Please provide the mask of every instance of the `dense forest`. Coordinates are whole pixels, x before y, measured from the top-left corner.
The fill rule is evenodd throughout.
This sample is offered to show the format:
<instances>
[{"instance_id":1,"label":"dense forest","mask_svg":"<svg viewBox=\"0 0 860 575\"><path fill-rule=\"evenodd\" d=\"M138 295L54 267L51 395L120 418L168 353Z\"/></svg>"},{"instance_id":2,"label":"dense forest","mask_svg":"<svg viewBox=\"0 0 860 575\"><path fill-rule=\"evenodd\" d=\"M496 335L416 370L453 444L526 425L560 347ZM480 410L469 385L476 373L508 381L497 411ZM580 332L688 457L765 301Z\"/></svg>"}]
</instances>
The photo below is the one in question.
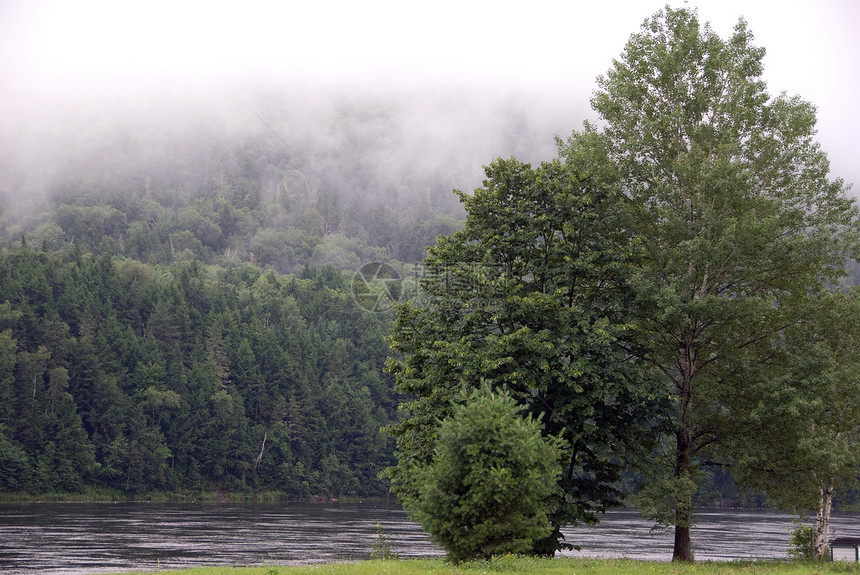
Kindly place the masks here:
<instances>
[{"instance_id":1,"label":"dense forest","mask_svg":"<svg viewBox=\"0 0 860 575\"><path fill-rule=\"evenodd\" d=\"M49 254L24 248L5 252L0 260L0 289L4 299L0 329L0 488L35 492L75 492L92 485L126 492L228 490L276 490L301 498L319 493L368 495L384 492L376 475L389 459L392 447L378 429L392 419L398 402L381 370L385 357L385 318L359 310L345 290L343 275L329 266L300 277L279 275L248 264L227 269L207 266L196 260L161 266L73 249L63 254Z\"/></svg>"},{"instance_id":2,"label":"dense forest","mask_svg":"<svg viewBox=\"0 0 860 575\"><path fill-rule=\"evenodd\" d=\"M363 96L331 98L313 106L281 93L261 95L238 114L151 104L123 112L83 107L59 125L46 121L28 129L2 159L4 177L0 190L0 491L39 493L108 490L135 495L148 492L271 491L290 497L384 495L389 487L377 475L393 461L393 440L379 430L396 419L399 399L384 366L391 313L369 313L356 303L349 284L356 269L366 262L385 261L397 267L419 261L438 234L449 234L461 226L462 208L452 189L477 185L481 166L491 154L539 154L552 145L551 131L540 129L514 108L502 105L485 112L494 128L464 137L457 146L439 146L443 127L426 119L428 105L454 125L463 113L444 99L407 106L403 100Z\"/></svg>"},{"instance_id":3,"label":"dense forest","mask_svg":"<svg viewBox=\"0 0 860 575\"><path fill-rule=\"evenodd\" d=\"M299 272L305 264L356 269L359 262L388 258L416 262L437 234L453 231L459 209L450 191L455 182L414 172L418 176L399 173L385 157L399 148L396 131L400 121L396 110L382 104L355 102L341 105L320 118L314 134L297 133L288 123L249 114L244 120L255 128L248 130L193 124L176 128L166 117L161 125L147 113L144 120L130 125L106 127L96 139L68 144L66 161L58 162L50 180L43 185L42 204L34 207L29 218L5 216L1 225L4 236L19 239L23 234L31 245L51 252L71 243L87 251L112 252L157 265L194 259L222 265L249 261L282 273ZM21 166L17 186L26 190L29 167ZM380 165L392 167L389 173L376 168Z\"/></svg>"}]
</instances>

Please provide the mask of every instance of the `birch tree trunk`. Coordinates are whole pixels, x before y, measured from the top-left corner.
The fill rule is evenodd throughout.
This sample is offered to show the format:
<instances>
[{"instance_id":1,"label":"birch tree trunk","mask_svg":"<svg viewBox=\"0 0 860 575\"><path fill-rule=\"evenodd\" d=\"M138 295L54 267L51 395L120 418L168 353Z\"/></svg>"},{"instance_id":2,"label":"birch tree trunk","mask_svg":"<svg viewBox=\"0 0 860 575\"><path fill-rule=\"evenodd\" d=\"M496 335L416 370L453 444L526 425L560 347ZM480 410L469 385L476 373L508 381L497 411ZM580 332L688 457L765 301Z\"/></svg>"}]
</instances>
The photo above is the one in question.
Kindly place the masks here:
<instances>
[{"instance_id":1,"label":"birch tree trunk","mask_svg":"<svg viewBox=\"0 0 860 575\"><path fill-rule=\"evenodd\" d=\"M819 506L816 519L816 526L814 534L813 551L813 560L821 560L826 558L829 548L829 523L832 506L832 499L833 489L832 485L820 488L820 497Z\"/></svg>"}]
</instances>

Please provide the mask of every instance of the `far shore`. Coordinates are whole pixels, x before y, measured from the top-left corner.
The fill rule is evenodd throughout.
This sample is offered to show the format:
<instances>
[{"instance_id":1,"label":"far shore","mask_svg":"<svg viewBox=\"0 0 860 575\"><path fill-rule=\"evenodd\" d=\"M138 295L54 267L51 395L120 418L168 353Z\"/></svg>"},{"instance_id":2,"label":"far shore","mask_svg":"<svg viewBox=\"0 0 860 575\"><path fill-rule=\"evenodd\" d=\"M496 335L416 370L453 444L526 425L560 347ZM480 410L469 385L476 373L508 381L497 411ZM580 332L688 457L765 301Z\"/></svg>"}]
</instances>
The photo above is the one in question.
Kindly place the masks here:
<instances>
[{"instance_id":1,"label":"far shore","mask_svg":"<svg viewBox=\"0 0 860 575\"><path fill-rule=\"evenodd\" d=\"M106 490L94 490L81 493L52 493L40 494L0 492L0 503L114 503L118 502L203 503L262 503L293 502L324 503L395 502L395 497L382 495L365 497L353 496L330 496L321 494L305 497L298 497L280 492L231 492L223 491L179 492L156 492L131 494Z\"/></svg>"}]
</instances>

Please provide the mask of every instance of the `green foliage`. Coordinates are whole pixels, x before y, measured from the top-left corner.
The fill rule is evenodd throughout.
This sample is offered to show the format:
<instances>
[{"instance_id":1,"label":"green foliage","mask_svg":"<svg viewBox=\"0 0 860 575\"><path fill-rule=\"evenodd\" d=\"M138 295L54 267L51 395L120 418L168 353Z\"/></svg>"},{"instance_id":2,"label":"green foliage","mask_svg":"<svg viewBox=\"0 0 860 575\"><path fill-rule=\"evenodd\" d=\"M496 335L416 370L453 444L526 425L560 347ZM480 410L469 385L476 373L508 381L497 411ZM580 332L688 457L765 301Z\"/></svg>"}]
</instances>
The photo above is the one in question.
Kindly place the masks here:
<instances>
[{"instance_id":1,"label":"green foliage","mask_svg":"<svg viewBox=\"0 0 860 575\"><path fill-rule=\"evenodd\" d=\"M32 468L26 451L16 442L9 439L4 432L5 425L0 423L0 491L15 491L19 490L26 485Z\"/></svg>"},{"instance_id":2,"label":"green foliage","mask_svg":"<svg viewBox=\"0 0 860 575\"><path fill-rule=\"evenodd\" d=\"M637 507L642 515L654 521L657 526L661 528L679 525L683 527L691 527L695 521L692 512L692 501L698 487L698 482L693 478L687 475L679 477L670 477L648 482L633 496L633 502ZM678 516L679 508L685 523L680 523Z\"/></svg>"},{"instance_id":3,"label":"green foliage","mask_svg":"<svg viewBox=\"0 0 860 575\"><path fill-rule=\"evenodd\" d=\"M827 556L830 508L833 494L840 495L857 486L857 468L860 463L860 410L855 399L860 388L860 344L855 333L860 317L860 291L854 288L847 292L823 292L810 302L806 316L785 329L773 357L781 357L782 368L757 386L746 390L735 416L735 427L727 442L732 448L734 473L742 482L766 493L772 505L803 515L812 510L817 511L813 558Z\"/></svg>"},{"instance_id":4,"label":"green foliage","mask_svg":"<svg viewBox=\"0 0 860 575\"><path fill-rule=\"evenodd\" d=\"M392 543L392 537L382 529L381 524L377 524L377 529L376 536L372 544L371 559L392 560L400 558L397 553L393 550Z\"/></svg>"},{"instance_id":5,"label":"green foliage","mask_svg":"<svg viewBox=\"0 0 860 575\"><path fill-rule=\"evenodd\" d=\"M860 462L857 446L860 439L860 409L854 399L860 387L860 344L855 333L860 317L860 292L856 288L849 292L824 292L813 302L807 317L786 329L781 344L786 369L746 394L748 409L740 413L738 433L732 437L736 454L735 472L744 482L767 492L772 503L799 514L817 508L821 489L835 487L841 490L857 484L856 469Z\"/></svg>"},{"instance_id":6,"label":"green foliage","mask_svg":"<svg viewBox=\"0 0 860 575\"><path fill-rule=\"evenodd\" d=\"M398 312L391 339L395 354L388 367L397 377L398 390L413 398L402 406L410 416L389 429L398 439L398 465L389 470L397 495L405 499L416 494L415 471L429 464L437 447L438 421L447 417L462 388L475 389L484 383L506 390L535 417L542 414L546 435L562 436L569 445L558 490L544 503L555 530L543 541L536 542L533 552L552 553L561 546L560 526L595 519L596 513L620 502L619 473L651 436L650 421L655 403L651 381L642 364L630 360L629 348L634 346L629 277L638 254L622 223L628 215L611 170L604 170L599 161L599 140L587 132L567 146L565 158L533 168L515 160L499 160L486 168L487 180L473 195L460 194L468 213L464 231L440 237L424 264L420 292Z\"/></svg>"},{"instance_id":7,"label":"green foliage","mask_svg":"<svg viewBox=\"0 0 860 575\"><path fill-rule=\"evenodd\" d=\"M560 442L543 436L540 420L522 416L523 409L508 394L494 393L487 385L467 395L441 425L433 462L421 472L417 497L405 499L404 504L412 517L420 523L436 542L443 546L453 562L529 551L535 541L546 538L553 530L543 507L543 500L556 490L560 473Z\"/></svg>"},{"instance_id":8,"label":"green foliage","mask_svg":"<svg viewBox=\"0 0 860 575\"><path fill-rule=\"evenodd\" d=\"M792 559L800 561L811 561L814 555L814 528L808 525L804 525L794 520L794 528L790 531L789 544L790 546L788 554Z\"/></svg>"},{"instance_id":9,"label":"green foliage","mask_svg":"<svg viewBox=\"0 0 860 575\"><path fill-rule=\"evenodd\" d=\"M133 494L151 491L268 490L295 497L384 494L385 486L376 476L391 460L391 441L378 430L393 419L396 402L391 379L383 374L385 317L362 313L355 305L343 276L336 269L309 270L309 279L282 276L250 265L219 269L194 260L166 267L120 257L94 256L76 251L50 255L24 249L0 251L0 459L0 490L14 492L82 491L92 487Z\"/></svg>"},{"instance_id":10,"label":"green foliage","mask_svg":"<svg viewBox=\"0 0 860 575\"><path fill-rule=\"evenodd\" d=\"M693 478L701 461L733 463L732 439L755 391L782 379L790 364L783 354L785 329L804 322L813 299L827 286L836 284L858 243L857 211L841 180L829 180L827 158L815 141L815 107L797 97L769 96L761 76L764 50L755 46L745 22L740 21L730 37L723 41L708 25L700 26L695 10L667 8L651 17L629 40L622 55L600 79L592 103L607 125L601 134L610 164L614 167L636 213L630 228L645 255L630 284L637 293L637 326L645 336L639 355L663 374L666 395L674 405L663 424L674 445L668 476ZM678 502L675 525L687 534L676 538L675 557L691 560L689 500Z\"/></svg>"}]
</instances>

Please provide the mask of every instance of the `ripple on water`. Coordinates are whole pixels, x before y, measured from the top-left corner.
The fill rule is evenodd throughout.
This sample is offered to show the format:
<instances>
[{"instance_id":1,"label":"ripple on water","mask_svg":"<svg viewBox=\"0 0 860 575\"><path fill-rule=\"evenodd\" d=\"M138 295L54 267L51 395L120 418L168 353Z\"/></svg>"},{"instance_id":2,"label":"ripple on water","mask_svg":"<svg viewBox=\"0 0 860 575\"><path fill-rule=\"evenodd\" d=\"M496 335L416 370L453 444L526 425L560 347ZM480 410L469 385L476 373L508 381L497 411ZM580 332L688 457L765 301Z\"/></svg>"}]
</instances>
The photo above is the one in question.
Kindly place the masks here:
<instances>
[{"instance_id":1,"label":"ripple on water","mask_svg":"<svg viewBox=\"0 0 860 575\"><path fill-rule=\"evenodd\" d=\"M0 572L10 575L71 575L129 570L177 569L191 566L301 564L369 558L377 535L378 524L390 538L392 549L403 557L444 555L396 504L375 503L207 505L124 503L120 504L0 504ZM697 559L785 558L788 548L788 538L792 523L790 515L767 511L702 510L692 538ZM633 510L620 510L607 513L599 526L585 526L563 530L568 542L580 546L582 551L563 553L570 556L617 557L652 560L670 560L673 540L671 532L656 532ZM837 535L860 536L856 515L835 515L832 523Z\"/></svg>"}]
</instances>

